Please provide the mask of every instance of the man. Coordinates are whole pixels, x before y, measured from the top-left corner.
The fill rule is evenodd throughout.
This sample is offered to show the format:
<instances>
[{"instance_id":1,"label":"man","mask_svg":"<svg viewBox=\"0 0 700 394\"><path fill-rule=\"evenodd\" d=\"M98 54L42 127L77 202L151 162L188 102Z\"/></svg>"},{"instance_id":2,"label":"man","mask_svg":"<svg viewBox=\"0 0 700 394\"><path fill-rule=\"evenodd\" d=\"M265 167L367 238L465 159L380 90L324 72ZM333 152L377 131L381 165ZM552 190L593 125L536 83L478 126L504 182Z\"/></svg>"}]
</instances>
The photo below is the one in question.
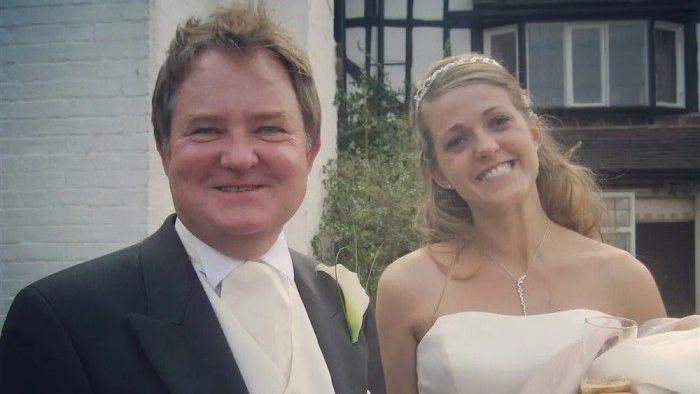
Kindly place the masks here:
<instances>
[{"instance_id":1,"label":"man","mask_svg":"<svg viewBox=\"0 0 700 394\"><path fill-rule=\"evenodd\" d=\"M246 6L214 12L205 23L194 19L179 27L157 79L153 99L154 135L170 185L176 213L154 234L137 245L60 272L28 286L18 294L8 314L0 341L0 392L9 393L351 393L384 392L373 313L368 309L358 341L352 341L346 323L341 289L331 277L314 271L315 262L287 248L281 229L298 208L304 196L308 172L319 149L320 109L308 59L261 10Z\"/></svg>"}]
</instances>

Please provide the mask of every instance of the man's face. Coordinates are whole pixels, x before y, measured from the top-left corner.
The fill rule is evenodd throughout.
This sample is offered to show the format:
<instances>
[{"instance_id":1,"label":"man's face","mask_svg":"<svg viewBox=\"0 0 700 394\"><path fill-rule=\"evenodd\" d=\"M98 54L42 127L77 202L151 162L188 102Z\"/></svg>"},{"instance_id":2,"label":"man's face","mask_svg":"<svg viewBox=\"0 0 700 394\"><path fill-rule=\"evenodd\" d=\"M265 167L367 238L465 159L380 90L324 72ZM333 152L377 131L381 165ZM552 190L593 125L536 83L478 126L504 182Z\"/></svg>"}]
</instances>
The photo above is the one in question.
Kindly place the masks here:
<instances>
[{"instance_id":1,"label":"man's face","mask_svg":"<svg viewBox=\"0 0 700 394\"><path fill-rule=\"evenodd\" d=\"M299 104L287 73L282 64L263 48L232 55L214 50L206 51L195 60L188 75L178 88L172 113L170 142L161 155L165 171L168 177L176 211L180 219L194 235L221 252L240 258L253 258L255 245L271 246L286 222L290 219L304 198L308 173L318 150L318 145L309 148Z\"/></svg>"}]
</instances>

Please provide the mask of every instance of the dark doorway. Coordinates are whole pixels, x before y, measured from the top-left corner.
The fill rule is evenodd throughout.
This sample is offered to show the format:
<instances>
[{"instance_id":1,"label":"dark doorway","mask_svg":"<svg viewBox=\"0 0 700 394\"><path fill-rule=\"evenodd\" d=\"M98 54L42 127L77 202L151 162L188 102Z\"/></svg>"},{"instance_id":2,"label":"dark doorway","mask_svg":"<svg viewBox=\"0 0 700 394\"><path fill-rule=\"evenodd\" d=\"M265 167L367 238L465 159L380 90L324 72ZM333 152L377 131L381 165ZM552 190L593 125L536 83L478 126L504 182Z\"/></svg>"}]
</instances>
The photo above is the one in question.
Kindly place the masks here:
<instances>
[{"instance_id":1,"label":"dark doorway","mask_svg":"<svg viewBox=\"0 0 700 394\"><path fill-rule=\"evenodd\" d=\"M636 246L637 256L651 271L658 285L669 316L674 317L680 317L695 314L694 253L694 222L674 222L672 223L637 223L636 228Z\"/></svg>"}]
</instances>

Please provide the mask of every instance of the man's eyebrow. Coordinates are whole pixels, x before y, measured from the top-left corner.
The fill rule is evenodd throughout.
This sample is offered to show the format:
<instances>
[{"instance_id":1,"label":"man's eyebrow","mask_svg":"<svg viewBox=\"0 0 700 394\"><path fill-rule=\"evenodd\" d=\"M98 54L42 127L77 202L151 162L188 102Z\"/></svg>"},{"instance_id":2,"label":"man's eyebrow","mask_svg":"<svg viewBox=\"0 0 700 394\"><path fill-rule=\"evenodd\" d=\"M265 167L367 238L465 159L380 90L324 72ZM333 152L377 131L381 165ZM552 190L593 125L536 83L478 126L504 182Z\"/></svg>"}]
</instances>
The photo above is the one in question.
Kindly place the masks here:
<instances>
[{"instance_id":1,"label":"man's eyebrow","mask_svg":"<svg viewBox=\"0 0 700 394\"><path fill-rule=\"evenodd\" d=\"M185 124L190 125L198 123L218 123L227 120L220 115L204 112L199 113L193 113L186 115L184 120ZM258 121L258 122L262 121L283 120L289 117L285 111L267 111L253 114L249 116L249 120Z\"/></svg>"},{"instance_id":2,"label":"man's eyebrow","mask_svg":"<svg viewBox=\"0 0 700 394\"><path fill-rule=\"evenodd\" d=\"M190 124L197 122L215 122L220 121L220 117L214 114L204 113L194 113L188 114L185 118L185 123Z\"/></svg>"},{"instance_id":3,"label":"man's eyebrow","mask_svg":"<svg viewBox=\"0 0 700 394\"><path fill-rule=\"evenodd\" d=\"M287 117L287 116L286 112L282 111L271 111L267 112L262 112L254 114L251 117L252 119L260 121L270 120L283 119Z\"/></svg>"}]
</instances>

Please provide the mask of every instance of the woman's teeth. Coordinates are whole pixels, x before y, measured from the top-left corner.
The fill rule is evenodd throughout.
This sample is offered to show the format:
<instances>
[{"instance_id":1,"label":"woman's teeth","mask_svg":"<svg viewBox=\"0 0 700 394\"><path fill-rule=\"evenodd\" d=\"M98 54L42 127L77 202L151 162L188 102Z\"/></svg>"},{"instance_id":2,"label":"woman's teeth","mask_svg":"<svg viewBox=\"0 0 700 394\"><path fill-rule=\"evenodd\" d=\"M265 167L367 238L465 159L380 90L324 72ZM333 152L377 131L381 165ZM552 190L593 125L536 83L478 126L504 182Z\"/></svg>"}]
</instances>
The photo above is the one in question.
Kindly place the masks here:
<instances>
[{"instance_id":1,"label":"woman's teeth","mask_svg":"<svg viewBox=\"0 0 700 394\"><path fill-rule=\"evenodd\" d=\"M513 167L513 161L509 161L501 164L489 170L478 177L479 181L487 181L510 172Z\"/></svg>"}]
</instances>

